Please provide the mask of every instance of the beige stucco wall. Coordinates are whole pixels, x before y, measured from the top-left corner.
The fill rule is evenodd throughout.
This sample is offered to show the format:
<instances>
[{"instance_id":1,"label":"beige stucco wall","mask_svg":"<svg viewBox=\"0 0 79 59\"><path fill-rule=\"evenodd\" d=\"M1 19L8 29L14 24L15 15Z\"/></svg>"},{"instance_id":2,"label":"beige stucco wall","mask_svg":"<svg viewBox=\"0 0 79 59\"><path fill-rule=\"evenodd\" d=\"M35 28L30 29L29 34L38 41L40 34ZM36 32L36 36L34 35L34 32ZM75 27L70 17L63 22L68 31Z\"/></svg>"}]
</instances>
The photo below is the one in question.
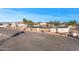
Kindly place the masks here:
<instances>
[{"instance_id":1,"label":"beige stucco wall","mask_svg":"<svg viewBox=\"0 0 79 59\"><path fill-rule=\"evenodd\" d=\"M69 32L69 28L58 28L58 32L61 33L66 33L67 32L68 33Z\"/></svg>"},{"instance_id":2,"label":"beige stucco wall","mask_svg":"<svg viewBox=\"0 0 79 59\"><path fill-rule=\"evenodd\" d=\"M50 28L50 32L56 32L56 28L52 28L51 30Z\"/></svg>"}]
</instances>

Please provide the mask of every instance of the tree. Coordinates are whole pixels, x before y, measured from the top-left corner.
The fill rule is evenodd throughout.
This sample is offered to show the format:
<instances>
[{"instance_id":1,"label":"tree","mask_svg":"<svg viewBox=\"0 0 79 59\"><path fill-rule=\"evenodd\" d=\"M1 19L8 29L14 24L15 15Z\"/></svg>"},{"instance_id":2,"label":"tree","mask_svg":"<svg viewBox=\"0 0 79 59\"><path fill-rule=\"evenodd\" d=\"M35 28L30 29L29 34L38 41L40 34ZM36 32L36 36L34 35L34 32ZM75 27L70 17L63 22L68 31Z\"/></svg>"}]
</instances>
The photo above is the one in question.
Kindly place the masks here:
<instances>
[{"instance_id":1,"label":"tree","mask_svg":"<svg viewBox=\"0 0 79 59\"><path fill-rule=\"evenodd\" d=\"M48 21L50 22L47 22L47 27L51 27L54 23L52 21Z\"/></svg>"},{"instance_id":2,"label":"tree","mask_svg":"<svg viewBox=\"0 0 79 59\"><path fill-rule=\"evenodd\" d=\"M27 24L28 20L27 22L27 19L23 18L23 23L26 24Z\"/></svg>"},{"instance_id":3,"label":"tree","mask_svg":"<svg viewBox=\"0 0 79 59\"><path fill-rule=\"evenodd\" d=\"M52 23L56 26L59 26L60 24L60 22L59 21L55 21Z\"/></svg>"},{"instance_id":4,"label":"tree","mask_svg":"<svg viewBox=\"0 0 79 59\"><path fill-rule=\"evenodd\" d=\"M53 23L56 28L56 33L58 33L58 27L61 23L58 21L54 21Z\"/></svg>"},{"instance_id":5,"label":"tree","mask_svg":"<svg viewBox=\"0 0 79 59\"><path fill-rule=\"evenodd\" d=\"M34 24L34 22L30 20L28 20L24 18L23 19L23 23L28 25L29 26L33 26Z\"/></svg>"},{"instance_id":6,"label":"tree","mask_svg":"<svg viewBox=\"0 0 79 59\"><path fill-rule=\"evenodd\" d=\"M75 20L70 20L67 24L67 25L76 26L77 25L77 21Z\"/></svg>"},{"instance_id":7,"label":"tree","mask_svg":"<svg viewBox=\"0 0 79 59\"><path fill-rule=\"evenodd\" d=\"M27 23L28 25L33 26L34 24L34 22L30 20L28 20Z\"/></svg>"}]
</instances>

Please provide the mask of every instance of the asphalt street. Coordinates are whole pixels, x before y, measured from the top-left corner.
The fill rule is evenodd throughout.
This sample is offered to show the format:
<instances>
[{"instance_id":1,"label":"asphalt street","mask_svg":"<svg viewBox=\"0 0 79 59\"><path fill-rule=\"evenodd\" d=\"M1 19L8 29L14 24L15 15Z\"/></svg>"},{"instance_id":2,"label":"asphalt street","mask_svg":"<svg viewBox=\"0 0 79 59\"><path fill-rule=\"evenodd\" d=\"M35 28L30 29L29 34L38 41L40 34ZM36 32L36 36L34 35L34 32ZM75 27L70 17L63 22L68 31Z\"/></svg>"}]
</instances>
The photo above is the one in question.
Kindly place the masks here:
<instances>
[{"instance_id":1,"label":"asphalt street","mask_svg":"<svg viewBox=\"0 0 79 59\"><path fill-rule=\"evenodd\" d=\"M56 35L51 35L43 33L28 32L20 33L22 32L17 30L13 30L2 28L0 28L0 33L4 35L0 35L0 51L79 51L79 39L78 38L74 38L66 36Z\"/></svg>"}]
</instances>

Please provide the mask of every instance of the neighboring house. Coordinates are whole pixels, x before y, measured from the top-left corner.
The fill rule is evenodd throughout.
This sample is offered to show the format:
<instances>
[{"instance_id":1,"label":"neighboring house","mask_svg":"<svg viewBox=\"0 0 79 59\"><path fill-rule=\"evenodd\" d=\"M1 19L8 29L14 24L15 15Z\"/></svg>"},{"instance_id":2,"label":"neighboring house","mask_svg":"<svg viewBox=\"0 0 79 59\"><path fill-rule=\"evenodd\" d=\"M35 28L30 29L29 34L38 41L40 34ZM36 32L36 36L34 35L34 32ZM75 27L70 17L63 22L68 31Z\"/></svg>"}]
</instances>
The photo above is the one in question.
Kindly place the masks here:
<instances>
[{"instance_id":1,"label":"neighboring house","mask_svg":"<svg viewBox=\"0 0 79 59\"><path fill-rule=\"evenodd\" d=\"M22 22L16 22L15 25L16 23L17 27L27 27L27 24L25 24Z\"/></svg>"},{"instance_id":2,"label":"neighboring house","mask_svg":"<svg viewBox=\"0 0 79 59\"><path fill-rule=\"evenodd\" d=\"M70 25L67 27L72 28L76 28L77 26Z\"/></svg>"},{"instance_id":3,"label":"neighboring house","mask_svg":"<svg viewBox=\"0 0 79 59\"><path fill-rule=\"evenodd\" d=\"M0 27L4 27L4 28L9 26L9 24L1 24Z\"/></svg>"},{"instance_id":4,"label":"neighboring house","mask_svg":"<svg viewBox=\"0 0 79 59\"><path fill-rule=\"evenodd\" d=\"M12 29L15 29L16 28L16 24L14 23L12 23L11 26Z\"/></svg>"},{"instance_id":5,"label":"neighboring house","mask_svg":"<svg viewBox=\"0 0 79 59\"><path fill-rule=\"evenodd\" d=\"M48 24L46 22L43 22L38 25L45 26Z\"/></svg>"},{"instance_id":6,"label":"neighboring house","mask_svg":"<svg viewBox=\"0 0 79 59\"><path fill-rule=\"evenodd\" d=\"M59 26L65 27L67 25L65 24L60 24Z\"/></svg>"},{"instance_id":7,"label":"neighboring house","mask_svg":"<svg viewBox=\"0 0 79 59\"><path fill-rule=\"evenodd\" d=\"M34 24L36 25L32 25L35 26L39 26L39 24Z\"/></svg>"},{"instance_id":8,"label":"neighboring house","mask_svg":"<svg viewBox=\"0 0 79 59\"><path fill-rule=\"evenodd\" d=\"M23 24L17 24L18 27L27 27L27 25Z\"/></svg>"}]
</instances>

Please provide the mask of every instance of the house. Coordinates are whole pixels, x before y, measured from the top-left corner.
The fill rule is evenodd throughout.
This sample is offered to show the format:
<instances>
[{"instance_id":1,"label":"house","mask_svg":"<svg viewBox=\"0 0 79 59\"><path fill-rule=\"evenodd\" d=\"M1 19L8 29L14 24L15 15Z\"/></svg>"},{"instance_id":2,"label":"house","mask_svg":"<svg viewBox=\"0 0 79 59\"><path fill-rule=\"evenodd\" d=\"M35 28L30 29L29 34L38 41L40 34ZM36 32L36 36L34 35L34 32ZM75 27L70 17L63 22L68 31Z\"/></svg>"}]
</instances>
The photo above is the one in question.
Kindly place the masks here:
<instances>
[{"instance_id":1,"label":"house","mask_svg":"<svg viewBox=\"0 0 79 59\"><path fill-rule=\"evenodd\" d=\"M45 26L48 24L46 22L42 22L38 25Z\"/></svg>"},{"instance_id":2,"label":"house","mask_svg":"<svg viewBox=\"0 0 79 59\"><path fill-rule=\"evenodd\" d=\"M14 23L12 23L11 26L12 29L16 29L16 24Z\"/></svg>"},{"instance_id":3,"label":"house","mask_svg":"<svg viewBox=\"0 0 79 59\"><path fill-rule=\"evenodd\" d=\"M9 24L0 24L0 27L4 27L5 28L9 26Z\"/></svg>"},{"instance_id":4,"label":"house","mask_svg":"<svg viewBox=\"0 0 79 59\"><path fill-rule=\"evenodd\" d=\"M27 25L23 24L17 24L18 27L27 27Z\"/></svg>"},{"instance_id":5,"label":"house","mask_svg":"<svg viewBox=\"0 0 79 59\"><path fill-rule=\"evenodd\" d=\"M14 23L18 26L16 27L27 27L27 24L23 24L25 23L19 21L19 22Z\"/></svg>"},{"instance_id":6,"label":"house","mask_svg":"<svg viewBox=\"0 0 79 59\"><path fill-rule=\"evenodd\" d=\"M39 26L39 24L35 24L32 26Z\"/></svg>"},{"instance_id":7,"label":"house","mask_svg":"<svg viewBox=\"0 0 79 59\"><path fill-rule=\"evenodd\" d=\"M65 27L67 25L64 23L62 23L58 26Z\"/></svg>"}]
</instances>

